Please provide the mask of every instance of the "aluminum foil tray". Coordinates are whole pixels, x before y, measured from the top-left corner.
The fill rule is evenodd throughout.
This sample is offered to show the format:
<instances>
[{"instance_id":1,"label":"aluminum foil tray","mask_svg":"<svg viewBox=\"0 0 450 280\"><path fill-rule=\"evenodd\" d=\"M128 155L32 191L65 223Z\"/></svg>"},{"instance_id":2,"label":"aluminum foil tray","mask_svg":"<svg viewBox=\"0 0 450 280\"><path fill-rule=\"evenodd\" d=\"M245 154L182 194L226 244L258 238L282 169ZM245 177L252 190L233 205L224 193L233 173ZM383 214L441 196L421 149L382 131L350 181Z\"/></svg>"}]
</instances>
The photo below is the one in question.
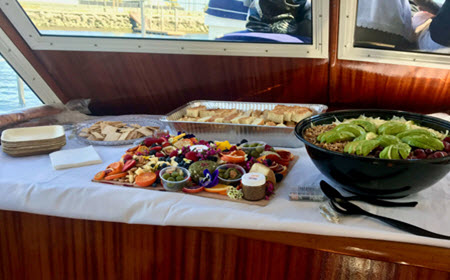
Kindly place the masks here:
<instances>
[{"instance_id":1,"label":"aluminum foil tray","mask_svg":"<svg viewBox=\"0 0 450 280\"><path fill-rule=\"evenodd\" d=\"M183 131L194 134L200 139L209 140L217 140L219 141L228 140L232 143L237 143L244 139L251 141L262 141L272 146L279 147L286 147L295 148L303 146L302 142L297 139L294 134L294 128L290 127L281 127L253 125L222 123L176 121L186 115L186 109L191 107L204 106L208 109L228 109L251 110L271 110L277 105L284 105L291 106L295 105L310 108L314 115L325 112L329 108L325 105L317 104L270 103L246 102L222 101L215 101L197 100L188 103L165 116L161 118L161 122L166 122L170 128L172 133L179 131Z\"/></svg>"}]
</instances>

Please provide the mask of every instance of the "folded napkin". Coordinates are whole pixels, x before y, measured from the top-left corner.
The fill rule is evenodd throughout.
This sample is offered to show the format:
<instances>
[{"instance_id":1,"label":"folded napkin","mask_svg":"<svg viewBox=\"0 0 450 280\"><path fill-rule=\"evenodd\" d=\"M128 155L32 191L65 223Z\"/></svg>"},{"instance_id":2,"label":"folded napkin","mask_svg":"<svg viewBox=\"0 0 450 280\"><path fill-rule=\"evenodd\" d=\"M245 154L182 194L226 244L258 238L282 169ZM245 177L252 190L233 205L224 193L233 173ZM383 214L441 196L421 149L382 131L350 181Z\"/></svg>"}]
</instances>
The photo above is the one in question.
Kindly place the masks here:
<instances>
[{"instance_id":1,"label":"folded napkin","mask_svg":"<svg viewBox=\"0 0 450 280\"><path fill-rule=\"evenodd\" d=\"M65 169L69 168L80 167L90 165L98 164L102 163L101 158L92 146L88 146L88 147L76 149L64 150L54 152L49 155L53 166L55 170Z\"/></svg>"}]
</instances>

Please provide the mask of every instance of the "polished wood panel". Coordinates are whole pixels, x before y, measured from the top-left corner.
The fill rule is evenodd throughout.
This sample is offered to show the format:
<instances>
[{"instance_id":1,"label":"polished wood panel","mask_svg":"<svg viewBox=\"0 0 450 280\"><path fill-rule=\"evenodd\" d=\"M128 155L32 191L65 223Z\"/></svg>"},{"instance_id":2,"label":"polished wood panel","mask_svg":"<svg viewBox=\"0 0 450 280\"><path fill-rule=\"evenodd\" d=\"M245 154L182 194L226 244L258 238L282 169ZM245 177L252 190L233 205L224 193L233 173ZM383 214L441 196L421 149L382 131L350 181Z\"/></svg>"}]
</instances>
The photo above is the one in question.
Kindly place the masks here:
<instances>
[{"instance_id":1,"label":"polished wood panel","mask_svg":"<svg viewBox=\"0 0 450 280\"><path fill-rule=\"evenodd\" d=\"M336 64L331 67L330 76L330 104L343 106L357 103L360 108L382 108L406 110L427 113L439 111L445 111L450 109L450 70L437 69L418 67L381 64L338 60Z\"/></svg>"},{"instance_id":2,"label":"polished wood panel","mask_svg":"<svg viewBox=\"0 0 450 280\"><path fill-rule=\"evenodd\" d=\"M405 110L426 113L450 110L450 70L389 64L375 63L341 60L337 59L339 18L339 0L330 0L330 59L329 101L330 107L337 109L348 108L379 108Z\"/></svg>"},{"instance_id":3,"label":"polished wood panel","mask_svg":"<svg viewBox=\"0 0 450 280\"><path fill-rule=\"evenodd\" d=\"M55 80L60 84L66 99L92 98L92 107L96 114L109 113L141 113L164 114L189 101L199 99L312 103L327 103L328 60L283 58L211 56L128 53L68 52L58 51L34 51Z\"/></svg>"},{"instance_id":4,"label":"polished wood panel","mask_svg":"<svg viewBox=\"0 0 450 280\"><path fill-rule=\"evenodd\" d=\"M286 235L276 236L280 233L257 231L244 231L220 229L150 226L70 219L7 211L0 211L0 279L450 279L450 272L386 262L328 252L319 248L325 244L331 245L335 240L331 237L318 239L309 235L295 234L296 238ZM303 248L308 243L320 249ZM360 241L355 241L353 247L359 247ZM432 251L437 255L442 252ZM429 256L422 256L425 261Z\"/></svg>"}]
</instances>

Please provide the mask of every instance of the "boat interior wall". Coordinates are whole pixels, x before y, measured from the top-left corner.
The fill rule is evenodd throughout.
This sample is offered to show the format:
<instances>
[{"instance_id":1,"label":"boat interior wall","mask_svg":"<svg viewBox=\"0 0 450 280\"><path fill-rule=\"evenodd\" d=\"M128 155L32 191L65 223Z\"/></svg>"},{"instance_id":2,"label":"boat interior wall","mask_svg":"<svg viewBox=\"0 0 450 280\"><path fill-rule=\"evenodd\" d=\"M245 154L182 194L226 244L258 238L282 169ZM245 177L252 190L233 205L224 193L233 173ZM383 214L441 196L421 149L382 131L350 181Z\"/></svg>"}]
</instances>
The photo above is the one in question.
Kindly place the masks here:
<instances>
[{"instance_id":1,"label":"boat interior wall","mask_svg":"<svg viewBox=\"0 0 450 280\"><path fill-rule=\"evenodd\" d=\"M207 56L157 54L109 53L47 51L35 51L36 55L62 87L65 99L92 98L91 109L98 115L112 112L129 113L149 113L164 114L189 101L198 99L289 102L327 103L328 60L319 59L252 57ZM80 79L73 79L74 75L81 75Z\"/></svg>"},{"instance_id":2,"label":"boat interior wall","mask_svg":"<svg viewBox=\"0 0 450 280\"><path fill-rule=\"evenodd\" d=\"M91 110L96 114L150 113L163 114L190 100L201 99L289 102L306 103L311 102L328 104L332 108L354 108L359 107L388 108L427 112L447 110L450 99L448 92L450 70L436 68L351 61L338 59L339 0L331 0L330 5L330 22L329 59L215 56L135 53L34 50L27 45L2 12L0 12L0 26L20 48L40 74L63 102L76 98L88 98L92 99Z\"/></svg>"},{"instance_id":3,"label":"boat interior wall","mask_svg":"<svg viewBox=\"0 0 450 280\"><path fill-rule=\"evenodd\" d=\"M3 252L0 256L0 262L4 264L0 270L0 279L61 279L73 274L80 279L274 279L448 279L450 275L447 261L448 257L448 249L388 242L370 249L361 249L361 240L344 238L261 231L141 225L81 220L7 211L0 211L0 226L4 231L0 243ZM410 257L402 257L403 265L389 262L393 258L399 258L403 249L404 256L410 255L419 256L421 263L418 267L411 264ZM356 257L378 253L378 260ZM379 247L389 251L398 249L399 255L379 251ZM332 249L328 251L314 250L325 246ZM307 244L310 248L300 248L300 244ZM343 255L347 253L355 248L353 255Z\"/></svg>"}]
</instances>

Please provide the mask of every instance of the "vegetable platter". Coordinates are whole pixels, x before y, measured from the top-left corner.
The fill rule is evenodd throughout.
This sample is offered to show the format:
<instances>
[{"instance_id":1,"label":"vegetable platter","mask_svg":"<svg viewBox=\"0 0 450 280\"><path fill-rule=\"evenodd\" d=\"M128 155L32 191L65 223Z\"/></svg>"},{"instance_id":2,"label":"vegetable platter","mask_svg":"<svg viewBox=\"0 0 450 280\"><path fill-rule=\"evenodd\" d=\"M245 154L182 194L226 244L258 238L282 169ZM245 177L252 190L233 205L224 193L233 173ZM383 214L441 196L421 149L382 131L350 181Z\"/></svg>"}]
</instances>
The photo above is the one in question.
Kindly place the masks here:
<instances>
[{"instance_id":1,"label":"vegetable platter","mask_svg":"<svg viewBox=\"0 0 450 280\"><path fill-rule=\"evenodd\" d=\"M227 141L208 141L196 139L195 135L179 132L177 136L168 134L158 137L146 138L135 146L125 151L117 161L110 164L96 174L92 181L95 182L127 187L141 188L151 190L176 192L204 197L263 206L267 205L275 193L278 183L282 181L297 158L287 150L276 149L260 141L250 142L244 139L240 143L232 144ZM264 175L266 180L262 187L266 189L264 199L256 200L250 200L250 194L247 198L243 189L248 187L241 184L241 177L256 173Z\"/></svg>"}]
</instances>

